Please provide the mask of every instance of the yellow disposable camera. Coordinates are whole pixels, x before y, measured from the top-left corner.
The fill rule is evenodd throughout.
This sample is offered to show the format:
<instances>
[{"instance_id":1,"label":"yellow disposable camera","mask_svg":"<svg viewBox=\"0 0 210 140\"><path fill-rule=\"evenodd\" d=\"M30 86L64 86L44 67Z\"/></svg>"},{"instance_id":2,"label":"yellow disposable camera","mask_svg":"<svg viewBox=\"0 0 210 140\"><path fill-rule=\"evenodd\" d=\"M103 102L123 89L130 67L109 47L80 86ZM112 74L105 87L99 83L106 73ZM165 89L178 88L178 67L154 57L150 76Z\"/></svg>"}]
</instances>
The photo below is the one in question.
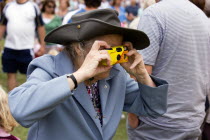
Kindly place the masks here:
<instances>
[{"instance_id":1,"label":"yellow disposable camera","mask_svg":"<svg viewBox=\"0 0 210 140\"><path fill-rule=\"evenodd\" d=\"M126 54L128 53L128 51L126 47L122 46L117 46L113 47L105 49L106 50L107 50L110 55L111 59L111 64L109 65L115 65L113 64L128 62L128 58ZM106 60L103 60L101 63L101 64L106 66L107 65Z\"/></svg>"}]
</instances>

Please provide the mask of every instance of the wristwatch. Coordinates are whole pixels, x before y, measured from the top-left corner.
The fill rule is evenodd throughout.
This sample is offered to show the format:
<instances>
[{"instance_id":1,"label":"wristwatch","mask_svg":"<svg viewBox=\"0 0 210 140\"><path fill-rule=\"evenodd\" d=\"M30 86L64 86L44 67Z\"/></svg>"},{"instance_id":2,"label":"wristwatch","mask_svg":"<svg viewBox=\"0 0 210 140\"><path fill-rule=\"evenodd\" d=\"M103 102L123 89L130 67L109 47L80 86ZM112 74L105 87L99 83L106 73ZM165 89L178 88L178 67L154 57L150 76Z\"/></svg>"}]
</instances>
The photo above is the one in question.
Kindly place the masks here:
<instances>
[{"instance_id":1,"label":"wristwatch","mask_svg":"<svg viewBox=\"0 0 210 140\"><path fill-rule=\"evenodd\" d=\"M67 78L71 78L74 83L75 87L74 85L74 89L75 91L78 85L77 81L73 74L67 74Z\"/></svg>"}]
</instances>

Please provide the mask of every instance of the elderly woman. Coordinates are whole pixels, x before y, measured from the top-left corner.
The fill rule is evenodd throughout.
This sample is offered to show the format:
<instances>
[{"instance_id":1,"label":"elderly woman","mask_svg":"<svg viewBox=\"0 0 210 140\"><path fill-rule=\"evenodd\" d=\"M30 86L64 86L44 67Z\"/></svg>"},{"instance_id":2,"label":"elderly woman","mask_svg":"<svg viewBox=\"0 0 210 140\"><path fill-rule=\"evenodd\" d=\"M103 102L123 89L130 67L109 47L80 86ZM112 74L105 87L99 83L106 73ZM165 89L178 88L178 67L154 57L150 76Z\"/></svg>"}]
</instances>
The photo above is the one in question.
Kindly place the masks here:
<instances>
[{"instance_id":1,"label":"elderly woman","mask_svg":"<svg viewBox=\"0 0 210 140\"><path fill-rule=\"evenodd\" d=\"M15 119L23 126L30 127L28 138L30 140L88 140L107 140L112 139L119 123L122 111L130 112L140 116L156 117L162 114L166 111L167 82L148 75L141 56L135 49L142 49L149 45L149 41L147 36L143 32L139 31L120 27L120 22L117 16L117 12L111 9L103 9L77 14L72 17L72 23L59 27L47 35L45 39L47 42L65 44L66 46L65 50L56 56L46 55L36 59L31 63L28 69L28 78L27 82L13 90L9 95L9 100L11 111ZM129 51L127 54L128 58L128 62L114 65L111 65L111 58L106 49L110 49L114 46L122 46L124 41L128 41L124 43ZM137 81L131 79L129 74L133 75ZM106 62L105 65L100 62L102 61Z\"/></svg>"}]
</instances>

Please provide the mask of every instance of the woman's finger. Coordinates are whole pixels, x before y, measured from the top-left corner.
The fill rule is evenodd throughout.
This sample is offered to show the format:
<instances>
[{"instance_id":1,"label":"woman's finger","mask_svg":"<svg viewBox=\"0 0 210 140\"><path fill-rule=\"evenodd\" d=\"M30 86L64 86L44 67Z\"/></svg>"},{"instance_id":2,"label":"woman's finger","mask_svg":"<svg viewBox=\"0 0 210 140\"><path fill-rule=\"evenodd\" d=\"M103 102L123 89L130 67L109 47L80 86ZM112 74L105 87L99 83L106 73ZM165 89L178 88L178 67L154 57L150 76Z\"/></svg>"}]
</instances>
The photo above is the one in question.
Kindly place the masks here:
<instances>
[{"instance_id":1,"label":"woman's finger","mask_svg":"<svg viewBox=\"0 0 210 140\"><path fill-rule=\"evenodd\" d=\"M102 47L106 48L110 48L110 47L105 41L101 41L97 40L98 41L95 41L91 49L92 50L98 50Z\"/></svg>"},{"instance_id":2,"label":"woman's finger","mask_svg":"<svg viewBox=\"0 0 210 140\"><path fill-rule=\"evenodd\" d=\"M143 60L142 56L138 53L136 53L135 56L134 62L131 64L130 69L133 69L134 68L139 64L143 62ZM143 66L144 66L144 65L143 64Z\"/></svg>"},{"instance_id":3,"label":"woman's finger","mask_svg":"<svg viewBox=\"0 0 210 140\"><path fill-rule=\"evenodd\" d=\"M123 46L127 47L128 50L132 50L133 48L133 46L131 42L125 42L124 41Z\"/></svg>"},{"instance_id":4,"label":"woman's finger","mask_svg":"<svg viewBox=\"0 0 210 140\"><path fill-rule=\"evenodd\" d=\"M101 55L97 58L99 58L99 62L101 62L103 60L107 60L107 65L109 66L111 62L111 59L109 54L99 54Z\"/></svg>"},{"instance_id":5,"label":"woman's finger","mask_svg":"<svg viewBox=\"0 0 210 140\"><path fill-rule=\"evenodd\" d=\"M138 53L136 49L133 49L131 50L125 55L130 56L131 56Z\"/></svg>"},{"instance_id":6,"label":"woman's finger","mask_svg":"<svg viewBox=\"0 0 210 140\"><path fill-rule=\"evenodd\" d=\"M136 67L141 61L140 59L135 59L133 63L131 64L130 69L132 69Z\"/></svg>"},{"instance_id":7,"label":"woman's finger","mask_svg":"<svg viewBox=\"0 0 210 140\"><path fill-rule=\"evenodd\" d=\"M102 54L109 54L107 50L99 50L99 53Z\"/></svg>"}]
</instances>

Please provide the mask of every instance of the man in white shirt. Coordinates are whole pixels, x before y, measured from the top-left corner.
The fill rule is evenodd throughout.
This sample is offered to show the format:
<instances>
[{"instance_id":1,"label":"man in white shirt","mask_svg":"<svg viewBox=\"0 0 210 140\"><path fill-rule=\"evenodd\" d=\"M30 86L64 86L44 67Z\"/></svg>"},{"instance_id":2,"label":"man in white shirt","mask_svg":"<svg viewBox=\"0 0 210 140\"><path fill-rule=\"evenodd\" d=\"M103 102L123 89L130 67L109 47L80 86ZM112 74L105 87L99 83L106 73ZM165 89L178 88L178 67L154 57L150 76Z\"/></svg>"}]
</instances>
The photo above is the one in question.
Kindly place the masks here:
<instances>
[{"instance_id":1,"label":"man in white shirt","mask_svg":"<svg viewBox=\"0 0 210 140\"><path fill-rule=\"evenodd\" d=\"M37 54L35 55L40 56L45 53L45 45L44 40L45 32L41 15L40 11L37 5L34 3L30 1L26 0L16 0L16 1L8 3L5 7L2 14L0 22L0 37L1 39L4 34L6 30L8 32L7 33L5 41L4 50L2 56L2 61L3 71L7 73L8 81L8 89L9 91L16 87L16 74L18 70L21 73L26 74L27 69L28 65L34 57L33 50L36 33L36 29L37 29L40 41L41 47Z\"/></svg>"}]
</instances>

